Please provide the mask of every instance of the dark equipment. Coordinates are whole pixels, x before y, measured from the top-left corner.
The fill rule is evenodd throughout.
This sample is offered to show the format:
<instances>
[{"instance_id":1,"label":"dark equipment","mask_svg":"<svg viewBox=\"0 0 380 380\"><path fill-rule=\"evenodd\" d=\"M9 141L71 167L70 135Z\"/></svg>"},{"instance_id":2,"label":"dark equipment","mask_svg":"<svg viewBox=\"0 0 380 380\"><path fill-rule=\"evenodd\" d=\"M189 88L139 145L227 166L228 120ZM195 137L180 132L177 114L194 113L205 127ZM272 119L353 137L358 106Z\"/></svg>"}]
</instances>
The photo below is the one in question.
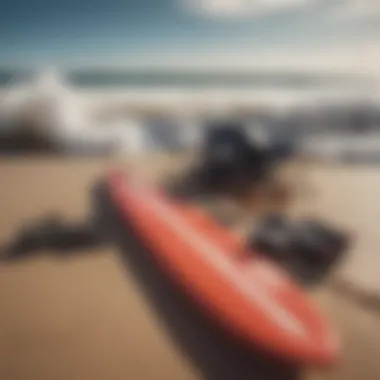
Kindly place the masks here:
<instances>
[{"instance_id":1,"label":"dark equipment","mask_svg":"<svg viewBox=\"0 0 380 380\"><path fill-rule=\"evenodd\" d=\"M310 285L320 280L339 260L347 249L349 245L350 240L348 235L318 221L308 220L292 221L280 215L271 215L259 221L248 242L249 248L259 252L282 265L300 282L305 285Z\"/></svg>"},{"instance_id":2,"label":"dark equipment","mask_svg":"<svg viewBox=\"0 0 380 380\"><path fill-rule=\"evenodd\" d=\"M258 146L251 144L241 125L227 124L217 125L209 127L201 154L203 161L203 180L206 186L216 189L225 189L231 185L240 186L249 182L261 179L265 174L268 163L265 150Z\"/></svg>"},{"instance_id":3,"label":"dark equipment","mask_svg":"<svg viewBox=\"0 0 380 380\"><path fill-rule=\"evenodd\" d=\"M74 250L95 248L106 243L106 239L96 227L95 220L86 220L78 222L71 222L65 221L57 216L50 216L32 222L23 226L11 241L1 249L1 260L8 260L21 259L32 255L40 250L46 250L64 253Z\"/></svg>"},{"instance_id":4,"label":"dark equipment","mask_svg":"<svg viewBox=\"0 0 380 380\"><path fill-rule=\"evenodd\" d=\"M184 197L202 194L219 194L242 193L269 176L273 171L275 167L289 157L293 151L292 143L282 137L274 140L267 146L251 140L242 123L234 121L211 122L207 126L203 144L200 150L198 165L190 170L178 183L170 184L168 190L172 195Z\"/></svg>"}]
</instances>

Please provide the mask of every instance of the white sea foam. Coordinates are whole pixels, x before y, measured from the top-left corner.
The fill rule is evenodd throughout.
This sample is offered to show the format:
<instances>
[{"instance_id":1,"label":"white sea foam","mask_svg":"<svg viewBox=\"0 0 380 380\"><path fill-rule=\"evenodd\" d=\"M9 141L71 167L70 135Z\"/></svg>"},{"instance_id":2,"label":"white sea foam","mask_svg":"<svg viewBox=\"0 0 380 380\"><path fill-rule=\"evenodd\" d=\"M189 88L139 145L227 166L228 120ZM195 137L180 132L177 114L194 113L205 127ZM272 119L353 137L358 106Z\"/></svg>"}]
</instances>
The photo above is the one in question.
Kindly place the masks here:
<instances>
[{"instance_id":1,"label":"white sea foam","mask_svg":"<svg viewBox=\"0 0 380 380\"><path fill-rule=\"evenodd\" d=\"M177 89L161 88L95 89L87 90L73 87L64 82L55 70L51 70L43 73L30 83L9 86L0 90L0 130L16 128L22 120L30 128L50 138L67 150L111 150L117 152L139 153L149 149L162 147L159 139L145 128L147 115L166 115L176 127L170 133L175 134L178 145L186 147L194 146L199 140L202 133L200 122L207 115L223 115L235 111L255 112L265 110L272 114L281 114L296 107L313 108L319 103L350 103L357 99L377 101L375 93L367 94L364 88L361 92L356 88L325 87L316 89L287 89L283 88L249 89Z\"/></svg>"}]
</instances>

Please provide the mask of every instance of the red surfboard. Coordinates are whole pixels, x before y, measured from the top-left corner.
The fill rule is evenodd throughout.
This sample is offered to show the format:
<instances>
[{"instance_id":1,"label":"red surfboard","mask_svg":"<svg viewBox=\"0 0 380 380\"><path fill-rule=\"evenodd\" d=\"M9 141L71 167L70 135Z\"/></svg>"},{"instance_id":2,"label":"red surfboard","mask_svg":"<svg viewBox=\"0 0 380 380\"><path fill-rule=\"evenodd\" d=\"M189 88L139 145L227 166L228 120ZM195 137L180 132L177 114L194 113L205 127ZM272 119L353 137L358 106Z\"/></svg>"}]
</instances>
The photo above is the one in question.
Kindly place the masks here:
<instances>
[{"instance_id":1,"label":"red surfboard","mask_svg":"<svg viewBox=\"0 0 380 380\"><path fill-rule=\"evenodd\" d=\"M333 330L301 288L278 266L262 256L246 250L243 243L230 231L219 224L199 209L174 201L156 187L136 177L126 175L122 172L112 172L107 179L112 199L122 214L133 226L137 234L148 246L164 271L194 299L198 305L222 326L254 347L260 347L284 359L306 365L328 366L335 363L339 355L339 344Z\"/></svg>"}]
</instances>

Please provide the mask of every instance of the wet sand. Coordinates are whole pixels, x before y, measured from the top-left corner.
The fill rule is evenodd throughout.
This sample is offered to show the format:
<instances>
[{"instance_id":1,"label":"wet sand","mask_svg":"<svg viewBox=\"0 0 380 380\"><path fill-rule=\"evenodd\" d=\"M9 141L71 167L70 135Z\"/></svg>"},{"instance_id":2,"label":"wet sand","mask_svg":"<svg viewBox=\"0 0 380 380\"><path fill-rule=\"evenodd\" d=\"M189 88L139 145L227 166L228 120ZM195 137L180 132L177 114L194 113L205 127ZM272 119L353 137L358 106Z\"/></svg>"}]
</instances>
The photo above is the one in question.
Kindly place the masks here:
<instances>
[{"instance_id":1,"label":"wet sand","mask_svg":"<svg viewBox=\"0 0 380 380\"><path fill-rule=\"evenodd\" d=\"M309 379L376 380L380 378L380 323L377 313L362 308L349 299L337 295L327 286L318 289L315 296L323 309L336 324L343 339L343 361L336 369L326 372L302 371L266 358L261 355L247 356L244 350L223 337L193 310L138 249L124 248L124 256L116 246L91 252L76 252L67 257L58 257L48 252L27 260L0 266L0 378L9 380L86 379L169 379L285 379L302 378ZM0 237L2 242L26 219L56 211L65 216L75 218L84 215L89 206L87 192L91 183L109 166L110 162L92 159L25 159L1 160L0 165L1 182L0 189L1 208L0 221ZM155 176L173 166L171 158L159 159L147 159L139 163L140 169Z\"/></svg>"}]
</instances>

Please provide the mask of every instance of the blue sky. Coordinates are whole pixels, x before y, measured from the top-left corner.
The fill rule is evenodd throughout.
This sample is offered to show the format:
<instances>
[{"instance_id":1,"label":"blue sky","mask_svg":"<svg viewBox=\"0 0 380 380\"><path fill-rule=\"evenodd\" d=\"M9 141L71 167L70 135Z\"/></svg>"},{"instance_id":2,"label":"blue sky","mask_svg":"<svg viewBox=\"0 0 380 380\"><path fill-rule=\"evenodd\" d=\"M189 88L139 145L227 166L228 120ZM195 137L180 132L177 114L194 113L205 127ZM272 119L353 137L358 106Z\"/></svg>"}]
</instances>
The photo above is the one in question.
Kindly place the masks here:
<instances>
[{"instance_id":1,"label":"blue sky","mask_svg":"<svg viewBox=\"0 0 380 380\"><path fill-rule=\"evenodd\" d=\"M187 59L186 57L206 57L210 61L215 57L233 57L237 61L269 51L301 51L306 52L316 49L328 50L345 49L364 42L376 48L380 31L380 7L375 0L119 0L67 0L63 1L49 0L2 0L0 15L0 65L12 63L27 64L62 64L96 62L110 64L118 61L149 62L158 58L162 60Z\"/></svg>"}]
</instances>

